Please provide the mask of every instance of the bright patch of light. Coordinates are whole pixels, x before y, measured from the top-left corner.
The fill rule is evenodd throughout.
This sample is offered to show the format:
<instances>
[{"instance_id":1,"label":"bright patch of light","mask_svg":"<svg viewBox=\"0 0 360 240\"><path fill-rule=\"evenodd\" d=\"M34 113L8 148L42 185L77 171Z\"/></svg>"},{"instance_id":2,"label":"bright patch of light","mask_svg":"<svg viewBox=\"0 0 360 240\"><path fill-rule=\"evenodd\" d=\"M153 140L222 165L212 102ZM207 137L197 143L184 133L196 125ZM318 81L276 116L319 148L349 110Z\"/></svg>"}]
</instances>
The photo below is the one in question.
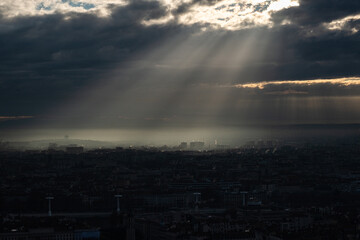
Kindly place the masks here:
<instances>
[{"instance_id":1,"label":"bright patch of light","mask_svg":"<svg viewBox=\"0 0 360 240\"><path fill-rule=\"evenodd\" d=\"M26 0L0 0L0 10L3 15L8 18L11 18L19 16L33 16L50 14L59 13L64 14L73 12L82 13L93 13L97 15L102 17L107 16L111 13L110 5L119 6L123 6L127 4L127 0L86 0L82 1L76 0L34 0L30 1Z\"/></svg>"},{"instance_id":2,"label":"bright patch of light","mask_svg":"<svg viewBox=\"0 0 360 240\"><path fill-rule=\"evenodd\" d=\"M299 2L298 1L288 0L279 0L271 3L268 9L268 11L279 11L283 9L285 9L291 7L299 6Z\"/></svg>"},{"instance_id":3,"label":"bright patch of light","mask_svg":"<svg viewBox=\"0 0 360 240\"><path fill-rule=\"evenodd\" d=\"M164 7L167 13L165 16L157 19L148 19L141 21L145 26L165 24L172 21L176 21L180 24L186 25L201 24L215 28L222 28L230 30L234 30L259 26L272 26L271 13L287 8L299 6L299 0L218 0L215 4L209 5L201 3L195 3L191 0L147 0L150 1L159 1L162 7ZM126 6L131 0L34 0L28 1L20 0L0 0L0 11L4 17L11 18L19 16L32 16L45 15L57 13L63 14L72 13L91 13L101 17L109 16L113 7ZM184 13L177 15L174 13L178 8L185 4L189 4L190 7Z\"/></svg>"},{"instance_id":4,"label":"bright patch of light","mask_svg":"<svg viewBox=\"0 0 360 240\"><path fill-rule=\"evenodd\" d=\"M347 17L340 19L335 20L329 23L326 23L324 24L327 29L334 31L350 30L353 34L358 33L356 32L360 31L360 27L359 26L355 26L350 29L345 29L345 26L352 21L360 20L360 14L356 15L348 16Z\"/></svg>"},{"instance_id":5,"label":"bright patch of light","mask_svg":"<svg viewBox=\"0 0 360 240\"><path fill-rule=\"evenodd\" d=\"M267 86L276 85L297 85L308 86L320 84L330 84L342 86L349 86L360 85L360 77L350 77L346 78L325 79L303 80L298 80L278 81L274 81L260 82L252 83L238 84L233 87L240 88L252 88L263 89Z\"/></svg>"},{"instance_id":6,"label":"bright patch of light","mask_svg":"<svg viewBox=\"0 0 360 240\"><path fill-rule=\"evenodd\" d=\"M144 26L156 25L160 25L165 24L175 19L174 18L172 15L168 15L162 18L146 20L142 21L142 24L146 25Z\"/></svg>"},{"instance_id":7,"label":"bright patch of light","mask_svg":"<svg viewBox=\"0 0 360 240\"><path fill-rule=\"evenodd\" d=\"M292 7L299 6L299 0L279 0L275 1L271 0L222 0L213 5L206 5L196 4L192 6L183 14L178 17L179 23L184 25L203 24L209 25L214 28L224 28L230 30L234 30L254 27L255 26L272 26L271 15L273 12ZM169 10L174 10L178 6L179 2L175 1L164 0L164 3ZM157 24L154 22L149 22L146 24ZM168 13L172 15L171 11Z\"/></svg>"}]
</instances>

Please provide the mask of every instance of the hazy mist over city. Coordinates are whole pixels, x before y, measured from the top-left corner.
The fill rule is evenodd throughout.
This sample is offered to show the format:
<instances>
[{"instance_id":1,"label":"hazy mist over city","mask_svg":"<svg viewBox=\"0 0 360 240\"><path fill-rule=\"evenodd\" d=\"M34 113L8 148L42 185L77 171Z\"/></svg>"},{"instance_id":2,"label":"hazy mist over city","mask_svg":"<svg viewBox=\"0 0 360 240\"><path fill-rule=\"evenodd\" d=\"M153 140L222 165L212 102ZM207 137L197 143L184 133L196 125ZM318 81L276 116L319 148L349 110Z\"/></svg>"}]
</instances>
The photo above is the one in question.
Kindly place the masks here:
<instances>
[{"instance_id":1,"label":"hazy mist over city","mask_svg":"<svg viewBox=\"0 0 360 240\"><path fill-rule=\"evenodd\" d=\"M143 146L147 145L152 146L161 146L166 145L173 146L177 146L182 142L204 141L207 147L213 148L218 144L225 144L231 147L238 147L244 145L249 141L270 140L284 142L316 143L358 136L360 132L359 125L331 125L327 126L321 125L293 125L289 126L242 126L223 128L190 128L177 128L169 127L145 129L94 129L33 129L13 130L9 132L3 131L6 140L11 141L42 141L41 145L34 143L33 146L41 146L46 149L49 143L59 141L65 144L75 140L85 140L100 141L97 143L93 143L91 147L116 146Z\"/></svg>"}]
</instances>

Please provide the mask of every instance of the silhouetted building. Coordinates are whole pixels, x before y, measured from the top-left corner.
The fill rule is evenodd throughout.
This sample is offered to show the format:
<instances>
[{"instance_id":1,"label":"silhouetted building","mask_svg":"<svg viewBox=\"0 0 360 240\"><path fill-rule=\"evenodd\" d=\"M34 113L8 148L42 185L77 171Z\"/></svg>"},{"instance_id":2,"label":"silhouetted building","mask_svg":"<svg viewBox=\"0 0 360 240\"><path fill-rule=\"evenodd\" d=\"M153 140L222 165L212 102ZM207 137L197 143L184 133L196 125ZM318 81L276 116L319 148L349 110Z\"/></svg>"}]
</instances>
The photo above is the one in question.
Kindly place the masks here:
<instances>
[{"instance_id":1,"label":"silhouetted building","mask_svg":"<svg viewBox=\"0 0 360 240\"><path fill-rule=\"evenodd\" d=\"M55 143L49 143L48 150L57 150L58 149L58 145Z\"/></svg>"},{"instance_id":2,"label":"silhouetted building","mask_svg":"<svg viewBox=\"0 0 360 240\"><path fill-rule=\"evenodd\" d=\"M263 140L259 140L257 143L257 147L260 148L264 148L265 146L265 144Z\"/></svg>"},{"instance_id":3,"label":"silhouetted building","mask_svg":"<svg viewBox=\"0 0 360 240\"><path fill-rule=\"evenodd\" d=\"M199 141L195 141L190 143L190 148L195 150L199 150L204 148L205 144L204 142Z\"/></svg>"},{"instance_id":4,"label":"silhouetted building","mask_svg":"<svg viewBox=\"0 0 360 240\"><path fill-rule=\"evenodd\" d=\"M84 147L78 146L74 147L66 147L66 152L72 154L79 154L84 152Z\"/></svg>"},{"instance_id":5,"label":"silhouetted building","mask_svg":"<svg viewBox=\"0 0 360 240\"><path fill-rule=\"evenodd\" d=\"M179 146L179 148L183 150L183 149L187 149L187 142L181 142Z\"/></svg>"},{"instance_id":6,"label":"silhouetted building","mask_svg":"<svg viewBox=\"0 0 360 240\"><path fill-rule=\"evenodd\" d=\"M255 141L250 141L246 142L246 144L244 146L244 147L249 148L254 148L255 144Z\"/></svg>"},{"instance_id":7,"label":"silhouetted building","mask_svg":"<svg viewBox=\"0 0 360 240\"><path fill-rule=\"evenodd\" d=\"M217 144L216 147L216 149L222 150L224 149L228 149L231 147L229 145L221 144Z\"/></svg>"}]
</instances>

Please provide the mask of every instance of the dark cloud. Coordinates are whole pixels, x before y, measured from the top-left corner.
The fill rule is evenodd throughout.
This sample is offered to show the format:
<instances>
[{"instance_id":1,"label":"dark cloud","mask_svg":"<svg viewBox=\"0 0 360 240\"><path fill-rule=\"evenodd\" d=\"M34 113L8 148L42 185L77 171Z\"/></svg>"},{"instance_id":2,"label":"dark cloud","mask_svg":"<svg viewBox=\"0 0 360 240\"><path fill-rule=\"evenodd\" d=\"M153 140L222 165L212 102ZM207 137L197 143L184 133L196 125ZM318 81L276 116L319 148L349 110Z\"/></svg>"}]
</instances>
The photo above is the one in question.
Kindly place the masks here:
<instances>
[{"instance_id":1,"label":"dark cloud","mask_svg":"<svg viewBox=\"0 0 360 240\"><path fill-rule=\"evenodd\" d=\"M1 109L4 114L15 114L29 109L28 102L32 104L31 111L43 111L42 107L49 104L65 98L80 87L89 83L120 62L128 60L137 52L146 50L156 43L165 39L176 31L177 27L172 25L164 26L145 27L140 23L143 19L162 17L165 13L164 9L156 2L150 2L134 1L127 6L113 9L111 17L107 18L100 18L91 14L72 14L67 21L64 15L59 14L30 17L20 17L12 19L0 19L1 24L0 35L0 93Z\"/></svg>"},{"instance_id":2,"label":"dark cloud","mask_svg":"<svg viewBox=\"0 0 360 240\"><path fill-rule=\"evenodd\" d=\"M99 85L108 72L117 67L124 68L132 62L141 62L145 53L160 48L176 36L179 40L166 49L170 51L190 36L201 35L198 40L198 48L184 49L182 57L174 56L175 63L190 61L188 57L195 51L210 46L205 44L210 41L212 48L208 48L203 60L187 68L179 68L178 64L163 62L155 58L153 64L158 67L148 70L149 66L135 70L124 70L119 72L117 87L122 90L134 85L138 89L126 100L120 103L115 115L121 115L125 111L126 121L131 121L134 115L138 119L167 119L171 122L176 114L175 110L168 110L170 105L178 105L185 120L189 122L194 112L207 117L204 107L211 99L203 85L219 86L238 83L277 80L295 80L360 76L360 34L348 31L359 26L359 21L353 20L344 25L344 31L329 31L322 24L360 12L360 2L356 0L340 1L330 0L302 0L300 6L286 9L272 15L275 26L271 28L257 28L228 32L224 30L210 30L206 33L201 33L201 25L185 26L177 24L176 19L165 24L148 26L142 24L143 20L157 19L167 16L168 10L158 2L140 1L132 1L129 5L112 9L112 14L106 18L101 18L91 14L70 13L67 15L57 14L11 18L0 18L0 115L5 116L40 115L55 108L63 102L73 98L78 92L95 82ZM296 95L302 98L309 96L350 96L359 95L359 88L344 88L340 90L328 84L319 88L305 89L301 87L287 89L272 87L261 99ZM210 64L214 56L237 52L237 46L246 41L249 36L255 36L257 52L250 52L245 62L237 70L237 65L230 67L236 75L225 75L230 71L228 66L214 66ZM231 122L236 122L239 118L231 107L241 94L254 101L261 97L261 91L247 92L236 89L227 94L221 114ZM194 1L179 6L173 13L175 17L187 12L192 5L213 5L215 1ZM267 103L264 99L265 106L260 104L248 113L255 118L271 115ZM158 106L151 116L132 113L138 108L144 111L152 108L151 103ZM179 98L188 90L193 90L194 99L183 101ZM152 82L138 80L150 72L159 79ZM112 100L110 96L105 96L100 102L105 105ZM161 98L157 95L170 91L173 95ZM179 76L183 78L181 85L173 83ZM280 25L285 20L290 20L291 25ZM279 111L274 119L281 119ZM241 109L241 114L246 114L246 109ZM351 117L351 109L345 115ZM133 104L133 108L129 110L129 103Z\"/></svg>"}]
</instances>

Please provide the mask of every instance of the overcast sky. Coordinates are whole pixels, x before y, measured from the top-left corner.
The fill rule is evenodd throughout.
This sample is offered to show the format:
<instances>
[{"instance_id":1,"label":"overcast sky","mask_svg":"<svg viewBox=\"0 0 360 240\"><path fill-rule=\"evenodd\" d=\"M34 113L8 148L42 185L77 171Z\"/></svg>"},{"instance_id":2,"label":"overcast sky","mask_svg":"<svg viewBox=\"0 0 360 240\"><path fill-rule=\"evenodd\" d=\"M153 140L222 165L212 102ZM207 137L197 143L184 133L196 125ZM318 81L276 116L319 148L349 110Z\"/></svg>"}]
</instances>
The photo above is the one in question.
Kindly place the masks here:
<instances>
[{"instance_id":1,"label":"overcast sky","mask_svg":"<svg viewBox=\"0 0 360 240\"><path fill-rule=\"evenodd\" d=\"M352 0L153 0L32 0L1 0L0 5L0 128L7 129L26 126L110 128L135 128L167 126L185 127L190 126L237 126L243 124L319 124L360 123L360 0Z\"/></svg>"}]
</instances>

